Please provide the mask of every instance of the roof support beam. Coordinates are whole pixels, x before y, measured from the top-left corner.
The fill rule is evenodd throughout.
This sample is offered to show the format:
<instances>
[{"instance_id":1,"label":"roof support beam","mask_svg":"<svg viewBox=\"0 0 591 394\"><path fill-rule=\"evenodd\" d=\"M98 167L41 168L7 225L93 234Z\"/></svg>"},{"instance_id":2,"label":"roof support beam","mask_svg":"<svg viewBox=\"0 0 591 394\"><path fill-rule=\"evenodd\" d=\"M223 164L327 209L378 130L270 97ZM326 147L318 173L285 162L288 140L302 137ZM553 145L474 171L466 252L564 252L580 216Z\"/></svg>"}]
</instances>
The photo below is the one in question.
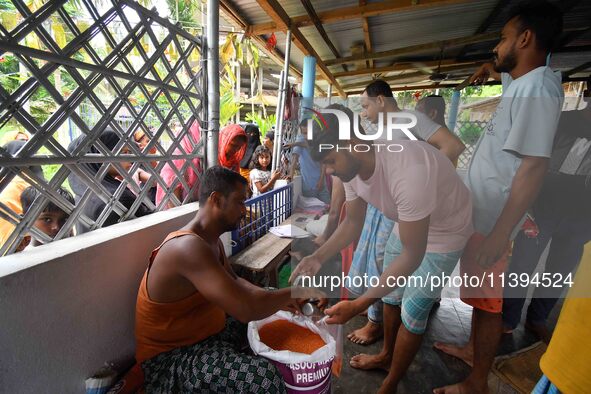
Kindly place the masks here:
<instances>
[{"instance_id":1,"label":"roof support beam","mask_svg":"<svg viewBox=\"0 0 591 394\"><path fill-rule=\"evenodd\" d=\"M423 78L419 80L427 79L425 73L421 71L407 73L385 78L383 78L384 81L389 82L395 82L401 80L405 80L411 78ZM478 66L477 62L472 64L464 65L454 65L446 67L441 67L441 72L444 73L455 71ZM366 80L368 81L360 82L344 86L343 88L347 90L352 89L363 87L370 83L373 80Z\"/></svg>"},{"instance_id":2,"label":"roof support beam","mask_svg":"<svg viewBox=\"0 0 591 394\"><path fill-rule=\"evenodd\" d=\"M511 0L499 0L497 4L492 12L477 30L475 34L484 33L493 22L496 16L500 14L503 9L511 6ZM558 45L558 49L553 52L558 52L563 47L574 40L581 35L585 34L590 28L584 28L582 29L577 29L570 31L564 31L561 41ZM564 14L565 14L579 4L582 0L565 0L557 4ZM466 60L466 54L468 51L470 46L466 44L462 49L457 57L460 60Z\"/></svg>"},{"instance_id":3,"label":"roof support beam","mask_svg":"<svg viewBox=\"0 0 591 394\"><path fill-rule=\"evenodd\" d=\"M342 98L346 98L346 94L334 77L331 72L322 60L297 27L292 26L289 16L277 1L278 0L257 0L257 2L261 7L281 28L286 30L290 28L294 37L294 42L299 49L306 55L315 57L319 68L324 77L337 91ZM307 15L306 19L310 19Z\"/></svg>"},{"instance_id":4,"label":"roof support beam","mask_svg":"<svg viewBox=\"0 0 591 394\"><path fill-rule=\"evenodd\" d=\"M369 29L368 18L363 16L362 21L362 25L364 36L364 40L366 53L372 53L373 51ZM374 68L374 61L375 60L371 59L366 62L366 66L369 68ZM367 0L359 0L359 6L362 7L367 4ZM338 58L341 56L335 56Z\"/></svg>"},{"instance_id":5,"label":"roof support beam","mask_svg":"<svg viewBox=\"0 0 591 394\"><path fill-rule=\"evenodd\" d=\"M400 91L417 90L421 90L443 88L452 88L460 84L458 83L431 83L433 84L413 85L395 86L390 88L393 91ZM350 95L355 95L362 94L364 90L362 89L351 91L346 91ZM497 81L490 81L485 84L488 85L497 85L501 83Z\"/></svg>"},{"instance_id":6,"label":"roof support beam","mask_svg":"<svg viewBox=\"0 0 591 394\"><path fill-rule=\"evenodd\" d=\"M423 66L428 67L436 67L439 65L439 61L421 61L423 60L412 61L407 59L401 62L398 62L390 66L377 67L361 69L344 72L334 73L333 77L338 78L371 74L376 74L397 71L416 70L417 68L416 64L419 63ZM454 59L445 59L441 61L441 66L462 65L470 66L476 63L472 61L458 62Z\"/></svg>"},{"instance_id":7,"label":"roof support beam","mask_svg":"<svg viewBox=\"0 0 591 394\"><path fill-rule=\"evenodd\" d=\"M235 8L226 0L220 0L220 11L238 28L246 32L250 30L250 26L246 23ZM277 64L283 66L284 56L278 50L269 50L266 46L265 40L257 36L252 36L252 39L257 43L259 48ZM302 73L293 66L290 66L291 71L301 78Z\"/></svg>"},{"instance_id":8,"label":"roof support beam","mask_svg":"<svg viewBox=\"0 0 591 394\"><path fill-rule=\"evenodd\" d=\"M496 40L499 36L499 32L494 32L492 33L488 33L440 41L424 44L415 45L407 47L399 48L387 51L368 54L360 56L352 56L326 61L325 63L329 66L369 59L377 59L404 55L408 55L434 49L438 49L444 47L450 47L474 43L484 42Z\"/></svg>"},{"instance_id":9,"label":"roof support beam","mask_svg":"<svg viewBox=\"0 0 591 394\"><path fill-rule=\"evenodd\" d=\"M591 68L591 62L587 62L570 70L564 73L565 76L568 77L571 75L576 74L580 72L584 71L590 68Z\"/></svg>"},{"instance_id":10,"label":"roof support beam","mask_svg":"<svg viewBox=\"0 0 591 394\"><path fill-rule=\"evenodd\" d=\"M247 24L243 18L228 0L220 0L220 11L238 28L246 32L252 31L251 26ZM251 35L251 38L263 52L279 66L284 66L284 55L275 49L269 50L265 39L256 35ZM290 63L290 71L300 79L302 76L302 72L292 65ZM317 85L315 86L322 95L326 95L326 92Z\"/></svg>"},{"instance_id":11,"label":"roof support beam","mask_svg":"<svg viewBox=\"0 0 591 394\"><path fill-rule=\"evenodd\" d=\"M324 24L340 21L387 14L388 13L410 11L419 11L431 9L437 7L467 3L471 2L468 0L421 0L420 4L416 4L416 0L389 0L383 2L375 3L371 3L361 6L353 6L340 8L317 13L319 20ZM252 25L252 34L267 34L284 29L283 24L276 21L273 23L267 23ZM298 27L309 26L314 24L308 15L302 15L291 18L291 28Z\"/></svg>"},{"instance_id":12,"label":"roof support beam","mask_svg":"<svg viewBox=\"0 0 591 394\"><path fill-rule=\"evenodd\" d=\"M555 51L555 53L576 53L587 52L591 52L591 45L584 45L582 46L571 46L563 47Z\"/></svg>"},{"instance_id":13,"label":"roof support beam","mask_svg":"<svg viewBox=\"0 0 591 394\"><path fill-rule=\"evenodd\" d=\"M559 49L564 47L579 37L587 33L591 30L591 27L587 27L579 30L574 30L566 32L563 35L562 39L559 45Z\"/></svg>"},{"instance_id":14,"label":"roof support beam","mask_svg":"<svg viewBox=\"0 0 591 394\"><path fill-rule=\"evenodd\" d=\"M509 6L510 0L499 0L492 11L478 28L474 34L479 34L484 33L493 22L494 20L500 13L505 7ZM465 55L470 45L465 45L461 50L457 57L458 59L462 59Z\"/></svg>"},{"instance_id":15,"label":"roof support beam","mask_svg":"<svg viewBox=\"0 0 591 394\"><path fill-rule=\"evenodd\" d=\"M459 82L457 83L438 83L418 85L413 85L395 86L390 89L393 91L421 90L431 89L442 88L451 88L455 87L460 84ZM578 77L574 78L568 77L564 77L562 82L575 82L586 81L587 77ZM359 89L355 90L347 91L348 95L357 95L363 93L364 89ZM491 80L483 85L498 85L501 83L498 81L493 81ZM591 64L587 67L587 68L591 67Z\"/></svg>"},{"instance_id":16,"label":"roof support beam","mask_svg":"<svg viewBox=\"0 0 591 394\"><path fill-rule=\"evenodd\" d=\"M301 0L301 2L310 17L313 21L316 28L333 54L336 58L340 58L341 56L336 48L328 36L322 24L319 19L313 6L310 0ZM342 65L344 71L348 71L347 65Z\"/></svg>"}]
</instances>

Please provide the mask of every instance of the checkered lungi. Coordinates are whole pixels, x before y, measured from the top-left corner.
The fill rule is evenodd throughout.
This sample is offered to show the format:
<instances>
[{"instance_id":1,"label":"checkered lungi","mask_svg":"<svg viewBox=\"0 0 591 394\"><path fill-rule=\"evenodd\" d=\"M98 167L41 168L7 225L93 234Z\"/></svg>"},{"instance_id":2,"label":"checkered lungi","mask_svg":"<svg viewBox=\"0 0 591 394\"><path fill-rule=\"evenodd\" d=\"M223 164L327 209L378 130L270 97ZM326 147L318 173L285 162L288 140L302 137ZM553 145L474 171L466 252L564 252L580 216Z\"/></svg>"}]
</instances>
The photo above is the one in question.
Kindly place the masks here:
<instances>
[{"instance_id":1,"label":"checkered lungi","mask_svg":"<svg viewBox=\"0 0 591 394\"><path fill-rule=\"evenodd\" d=\"M283 379L276 367L266 359L241 350L247 344L246 335L246 325L227 317L225 330L194 345L175 349L158 355L142 363L142 368L145 375L145 393L282 393L286 392Z\"/></svg>"}]
</instances>

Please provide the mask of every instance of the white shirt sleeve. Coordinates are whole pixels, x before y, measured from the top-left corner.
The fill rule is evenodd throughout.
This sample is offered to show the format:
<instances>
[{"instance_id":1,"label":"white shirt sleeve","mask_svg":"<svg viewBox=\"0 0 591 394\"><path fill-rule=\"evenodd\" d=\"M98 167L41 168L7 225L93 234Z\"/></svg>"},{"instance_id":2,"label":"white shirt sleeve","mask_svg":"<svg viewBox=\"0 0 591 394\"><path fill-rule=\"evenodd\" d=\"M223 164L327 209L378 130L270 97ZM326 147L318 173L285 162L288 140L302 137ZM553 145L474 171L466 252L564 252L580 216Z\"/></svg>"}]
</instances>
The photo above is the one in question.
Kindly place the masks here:
<instances>
[{"instance_id":1,"label":"white shirt sleeve","mask_svg":"<svg viewBox=\"0 0 591 394\"><path fill-rule=\"evenodd\" d=\"M542 87L537 86L519 90L511 105L511 128L507 139L503 147L504 150L520 156L550 157L561 111L562 102L560 97L554 97Z\"/></svg>"},{"instance_id":2,"label":"white shirt sleeve","mask_svg":"<svg viewBox=\"0 0 591 394\"><path fill-rule=\"evenodd\" d=\"M418 111L407 111L413 114L417 117L417 125L410 130L416 137L421 139L424 141L428 141L432 137L434 133L442 127L442 126L433 121L433 120L423 113Z\"/></svg>"},{"instance_id":3,"label":"white shirt sleeve","mask_svg":"<svg viewBox=\"0 0 591 394\"><path fill-rule=\"evenodd\" d=\"M249 177L253 185L255 183L258 177L258 169L252 169L249 174Z\"/></svg>"},{"instance_id":4,"label":"white shirt sleeve","mask_svg":"<svg viewBox=\"0 0 591 394\"><path fill-rule=\"evenodd\" d=\"M358 198L358 195L350 184L350 182L345 182L347 183L343 183L345 192L346 201L352 201Z\"/></svg>"}]
</instances>

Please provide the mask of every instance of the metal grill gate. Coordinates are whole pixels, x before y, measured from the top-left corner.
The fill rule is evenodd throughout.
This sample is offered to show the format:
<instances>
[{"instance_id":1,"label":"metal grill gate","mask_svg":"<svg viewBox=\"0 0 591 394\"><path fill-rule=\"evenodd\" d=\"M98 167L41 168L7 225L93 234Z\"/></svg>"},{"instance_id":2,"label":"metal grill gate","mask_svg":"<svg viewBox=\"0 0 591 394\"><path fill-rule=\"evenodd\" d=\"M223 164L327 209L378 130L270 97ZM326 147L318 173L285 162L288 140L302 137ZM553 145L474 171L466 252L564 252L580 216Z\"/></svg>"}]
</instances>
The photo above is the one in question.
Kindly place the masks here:
<instances>
[{"instance_id":1,"label":"metal grill gate","mask_svg":"<svg viewBox=\"0 0 591 394\"><path fill-rule=\"evenodd\" d=\"M46 242L52 240L32 225L50 201L71 215L54 240L70 235L77 222L93 230L102 226L110 213L115 212L124 220L131 218L142 203L154 210L159 210L171 203L177 205L182 204L171 191L180 183L184 188L190 189L182 175L189 166L200 176L203 168L196 168L190 159L197 157L203 158L205 150L193 142L193 151L185 151L179 142L189 137L189 129L195 120L203 124L206 105L204 91L206 70L202 37L192 35L134 1L118 0L93 2L89 0L49 1L38 7L29 8L23 0L13 0L16 15L20 15L21 23L11 23L7 17L0 26L0 55L16 58L19 64L20 85L12 89L6 84L0 84L0 131L14 128L27 131L32 136L15 158L0 148L0 192L18 175L41 193L24 216L0 200L0 218L12 224L15 228L0 249L0 255L13 252L27 232ZM75 206L57 192L72 172L88 187ZM100 184L111 164L118 170L124 180L113 196ZM55 108L45 116L35 116L30 99L41 91ZM95 222L81 212L92 195L97 196L107 204ZM166 185L160 175L160 170L173 159L185 161L181 170L171 165L177 176L172 185ZM107 125L121 138L112 152L98 138ZM167 190L165 198L157 207L147 197L148 189L157 184ZM28 168L33 165L58 167L49 180L37 175ZM118 201L126 187L138 196L129 210ZM133 134L139 128L149 137L150 143L142 150L134 143ZM149 181L141 187L131 176L141 167L151 175ZM76 88L66 94L57 87L56 79L72 81ZM83 134L83 142L71 153L66 149L70 139ZM91 174L80 163L103 163L97 174ZM170 126L177 122L183 127L176 134ZM133 162L128 172L123 169L121 162ZM100 154L87 153L92 145ZM129 154L120 153L125 146L131 150ZM147 154L152 148L156 148L156 154ZM153 169L149 162L158 162Z\"/></svg>"}]
</instances>

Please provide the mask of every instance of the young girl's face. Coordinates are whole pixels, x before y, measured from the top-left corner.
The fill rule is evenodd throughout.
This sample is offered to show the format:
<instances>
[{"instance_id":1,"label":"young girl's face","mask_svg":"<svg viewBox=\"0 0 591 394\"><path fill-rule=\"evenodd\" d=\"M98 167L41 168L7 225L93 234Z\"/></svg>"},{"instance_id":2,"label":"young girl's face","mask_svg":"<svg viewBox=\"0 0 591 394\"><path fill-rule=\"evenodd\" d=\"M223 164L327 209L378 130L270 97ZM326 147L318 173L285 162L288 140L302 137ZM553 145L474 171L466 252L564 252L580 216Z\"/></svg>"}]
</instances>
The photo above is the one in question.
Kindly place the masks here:
<instances>
[{"instance_id":1,"label":"young girl's face","mask_svg":"<svg viewBox=\"0 0 591 394\"><path fill-rule=\"evenodd\" d=\"M259 164L263 169L267 169L267 168L270 164L271 160L271 156L267 153L263 153L259 155L258 160Z\"/></svg>"}]
</instances>

